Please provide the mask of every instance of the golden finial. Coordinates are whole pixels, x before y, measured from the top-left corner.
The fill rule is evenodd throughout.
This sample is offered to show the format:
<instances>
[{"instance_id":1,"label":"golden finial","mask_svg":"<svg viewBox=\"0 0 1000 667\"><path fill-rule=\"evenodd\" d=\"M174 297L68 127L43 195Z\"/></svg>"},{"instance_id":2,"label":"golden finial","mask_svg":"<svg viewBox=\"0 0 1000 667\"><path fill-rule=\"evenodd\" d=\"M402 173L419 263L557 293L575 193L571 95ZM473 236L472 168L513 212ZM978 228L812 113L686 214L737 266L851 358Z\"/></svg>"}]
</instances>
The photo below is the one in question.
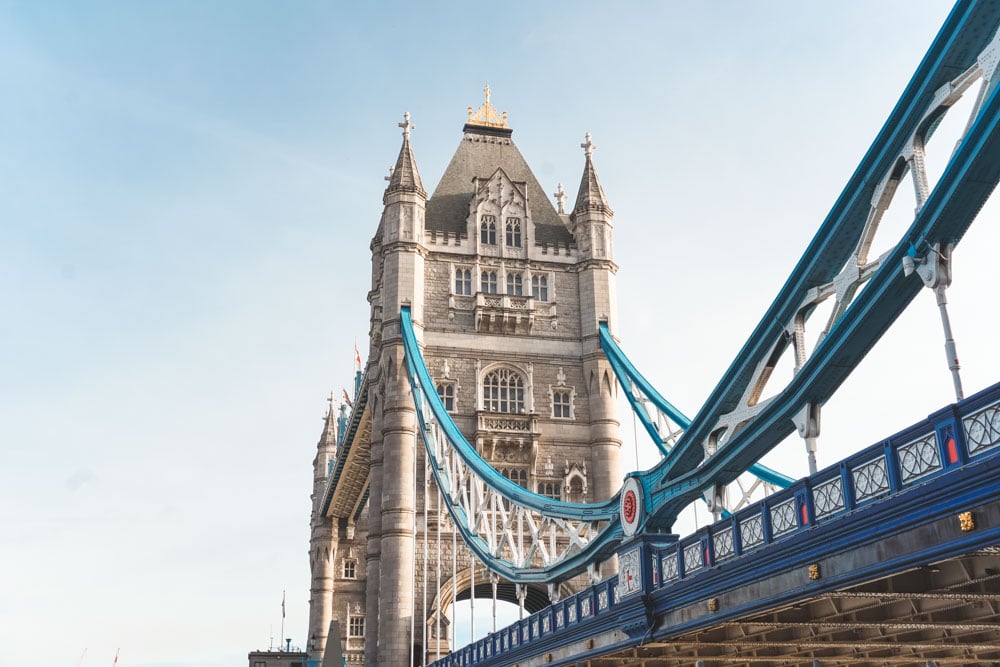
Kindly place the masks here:
<instances>
[{"instance_id":1,"label":"golden finial","mask_svg":"<svg viewBox=\"0 0 1000 667\"><path fill-rule=\"evenodd\" d=\"M475 113L470 105L468 108L468 124L482 126L507 128L507 112L499 113L496 110L490 103L490 88L487 83L484 88L484 102Z\"/></svg>"}]
</instances>

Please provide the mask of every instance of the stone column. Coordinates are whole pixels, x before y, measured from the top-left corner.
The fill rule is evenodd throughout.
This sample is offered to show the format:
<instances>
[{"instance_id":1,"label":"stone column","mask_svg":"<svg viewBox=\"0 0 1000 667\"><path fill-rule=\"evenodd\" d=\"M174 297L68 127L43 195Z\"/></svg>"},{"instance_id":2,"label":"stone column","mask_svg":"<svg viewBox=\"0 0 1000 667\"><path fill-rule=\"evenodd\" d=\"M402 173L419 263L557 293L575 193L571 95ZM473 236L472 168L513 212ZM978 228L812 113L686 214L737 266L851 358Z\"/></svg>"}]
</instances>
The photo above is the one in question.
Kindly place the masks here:
<instances>
[{"instance_id":1,"label":"stone column","mask_svg":"<svg viewBox=\"0 0 1000 667\"><path fill-rule=\"evenodd\" d=\"M593 501L606 500L615 494L622 485L622 474L620 460L621 441L616 406L616 378L609 363L601 353L587 356L584 361L585 376L588 380L588 399L591 419L590 428L592 466L588 469L589 487L593 492ZM612 558L601 567L601 576L609 576L617 571L616 559Z\"/></svg>"},{"instance_id":2,"label":"stone column","mask_svg":"<svg viewBox=\"0 0 1000 667\"><path fill-rule=\"evenodd\" d=\"M337 534L336 518L322 517L315 520L310 547L311 578L308 647L310 658L322 661L324 654L332 612L334 580L334 564L336 560Z\"/></svg>"},{"instance_id":3,"label":"stone column","mask_svg":"<svg viewBox=\"0 0 1000 667\"><path fill-rule=\"evenodd\" d=\"M374 667L378 666L379 611L381 539L381 521L380 500L382 496L383 476L382 412L384 399L381 393L372 389L373 396L368 397L373 410L372 439L370 450L370 479L368 508L368 520L369 526L366 544L365 633L365 667Z\"/></svg>"},{"instance_id":4,"label":"stone column","mask_svg":"<svg viewBox=\"0 0 1000 667\"><path fill-rule=\"evenodd\" d=\"M414 471L416 416L405 370L402 345L396 344L384 347L383 360L388 373L382 425L383 449L381 503L381 544L379 597L378 664L385 667L409 667L412 647L411 624L414 597L413 582L415 567L413 551L416 486Z\"/></svg>"}]
</instances>

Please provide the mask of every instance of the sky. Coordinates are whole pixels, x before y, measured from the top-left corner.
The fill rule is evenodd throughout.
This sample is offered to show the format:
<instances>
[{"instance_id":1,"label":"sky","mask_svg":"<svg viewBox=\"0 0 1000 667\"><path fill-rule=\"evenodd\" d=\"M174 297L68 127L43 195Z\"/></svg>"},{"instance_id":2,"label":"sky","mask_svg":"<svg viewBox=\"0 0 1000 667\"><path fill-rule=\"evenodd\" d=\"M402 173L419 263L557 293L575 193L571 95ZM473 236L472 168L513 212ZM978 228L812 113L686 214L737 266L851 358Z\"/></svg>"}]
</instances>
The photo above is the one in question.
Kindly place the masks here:
<instances>
[{"instance_id":1,"label":"sky","mask_svg":"<svg viewBox=\"0 0 1000 667\"><path fill-rule=\"evenodd\" d=\"M350 384L354 341L367 350L370 241L379 220L384 177L398 152L403 111L413 116L412 144L426 189L432 190L460 141L467 105L478 106L489 82L494 106L508 112L514 140L548 193L561 181L573 198L583 169L583 133L593 133L595 164L614 213L621 344L643 373L681 410L693 416L756 325L881 126L950 8L943 1L699 3L496 3L44 2L0 0L0 635L5 661L25 667L110 663L120 647L119 665L145 667L231 666L279 635L281 590L287 590L286 636L303 645L308 613L308 527L312 459L330 393ZM827 466L954 400L934 298L925 291L824 408L818 462ZM967 395L1000 379L1000 356L995 352L997 205L991 200L957 251L949 301ZM903 186L875 250L886 250L913 216L912 192ZM796 477L806 470L800 443L788 442L764 461ZM951 112L928 151L932 171L940 172L955 139ZM642 468L654 462L648 444L636 454Z\"/></svg>"}]
</instances>

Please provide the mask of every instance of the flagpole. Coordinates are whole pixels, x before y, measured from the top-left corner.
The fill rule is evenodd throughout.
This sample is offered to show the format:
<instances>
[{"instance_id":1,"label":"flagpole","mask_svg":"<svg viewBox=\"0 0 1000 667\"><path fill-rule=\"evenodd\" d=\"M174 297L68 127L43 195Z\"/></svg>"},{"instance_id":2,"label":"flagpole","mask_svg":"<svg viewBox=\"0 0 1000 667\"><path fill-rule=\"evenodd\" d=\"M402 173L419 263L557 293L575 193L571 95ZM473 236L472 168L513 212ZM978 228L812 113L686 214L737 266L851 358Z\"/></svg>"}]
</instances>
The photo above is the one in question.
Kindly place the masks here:
<instances>
[{"instance_id":1,"label":"flagpole","mask_svg":"<svg viewBox=\"0 0 1000 667\"><path fill-rule=\"evenodd\" d=\"M285 644L284 630L285 618L285 591L283 588L282 603L282 613L281 632L279 646L280 651L280 646Z\"/></svg>"}]
</instances>

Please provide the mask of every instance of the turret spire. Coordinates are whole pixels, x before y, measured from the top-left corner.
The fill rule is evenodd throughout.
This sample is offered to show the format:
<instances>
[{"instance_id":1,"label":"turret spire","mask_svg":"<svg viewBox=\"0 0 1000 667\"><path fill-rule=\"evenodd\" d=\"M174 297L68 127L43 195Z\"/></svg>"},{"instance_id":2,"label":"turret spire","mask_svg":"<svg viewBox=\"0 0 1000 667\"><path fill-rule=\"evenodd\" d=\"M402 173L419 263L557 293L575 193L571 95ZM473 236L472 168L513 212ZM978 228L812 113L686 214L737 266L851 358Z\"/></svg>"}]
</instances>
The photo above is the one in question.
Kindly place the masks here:
<instances>
[{"instance_id":1,"label":"turret spire","mask_svg":"<svg viewBox=\"0 0 1000 667\"><path fill-rule=\"evenodd\" d=\"M585 136L585 143L580 144L584 150L586 158L585 167L573 212L574 216L587 211L598 211L612 216L614 212L610 209L594 167L592 157L596 145L592 141L591 135L588 131Z\"/></svg>"},{"instance_id":2,"label":"turret spire","mask_svg":"<svg viewBox=\"0 0 1000 667\"><path fill-rule=\"evenodd\" d=\"M337 443L337 432L336 415L334 405L334 393L331 391L327 399L328 405L328 409L324 419L324 429L318 445L318 449L329 448L335 455Z\"/></svg>"},{"instance_id":3,"label":"turret spire","mask_svg":"<svg viewBox=\"0 0 1000 667\"><path fill-rule=\"evenodd\" d=\"M404 115L404 122L397 124L402 128L403 142L395 165L390 172L389 183L385 194L400 191L414 192L426 197L410 144L410 131L416 127L410 121L410 115L408 111Z\"/></svg>"}]
</instances>

